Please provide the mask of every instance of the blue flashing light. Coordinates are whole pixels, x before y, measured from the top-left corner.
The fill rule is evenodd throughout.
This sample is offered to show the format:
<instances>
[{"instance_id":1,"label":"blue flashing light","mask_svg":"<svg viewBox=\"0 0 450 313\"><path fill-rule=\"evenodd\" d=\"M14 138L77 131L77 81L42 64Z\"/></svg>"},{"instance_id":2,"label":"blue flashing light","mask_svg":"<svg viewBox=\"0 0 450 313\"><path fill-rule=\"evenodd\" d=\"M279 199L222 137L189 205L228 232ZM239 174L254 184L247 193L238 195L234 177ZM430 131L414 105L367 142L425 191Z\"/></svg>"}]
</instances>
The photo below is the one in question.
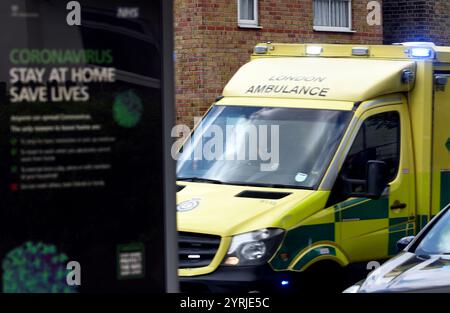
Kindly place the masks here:
<instances>
[{"instance_id":1,"label":"blue flashing light","mask_svg":"<svg viewBox=\"0 0 450 313\"><path fill-rule=\"evenodd\" d=\"M285 286L289 285L289 281L285 280L283 280L282 282L281 280L281 285L284 286Z\"/></svg>"},{"instance_id":2,"label":"blue flashing light","mask_svg":"<svg viewBox=\"0 0 450 313\"><path fill-rule=\"evenodd\" d=\"M411 52L410 53L411 57L422 58L429 58L433 57L433 49L428 47L413 47L415 48L411 48Z\"/></svg>"}]
</instances>

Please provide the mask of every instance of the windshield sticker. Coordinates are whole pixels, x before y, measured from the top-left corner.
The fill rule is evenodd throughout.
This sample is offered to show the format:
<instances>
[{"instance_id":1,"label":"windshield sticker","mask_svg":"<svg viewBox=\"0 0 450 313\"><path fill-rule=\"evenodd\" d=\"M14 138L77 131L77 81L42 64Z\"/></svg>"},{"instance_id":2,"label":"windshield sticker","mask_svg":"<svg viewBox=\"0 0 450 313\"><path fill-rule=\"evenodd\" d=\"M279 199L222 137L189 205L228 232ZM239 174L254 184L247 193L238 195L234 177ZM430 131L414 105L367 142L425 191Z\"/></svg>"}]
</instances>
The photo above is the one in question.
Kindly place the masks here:
<instances>
[{"instance_id":1,"label":"windshield sticker","mask_svg":"<svg viewBox=\"0 0 450 313\"><path fill-rule=\"evenodd\" d=\"M304 173L298 172L300 173L297 173L295 177L295 181L300 183L305 181L307 179L308 175Z\"/></svg>"}]
</instances>

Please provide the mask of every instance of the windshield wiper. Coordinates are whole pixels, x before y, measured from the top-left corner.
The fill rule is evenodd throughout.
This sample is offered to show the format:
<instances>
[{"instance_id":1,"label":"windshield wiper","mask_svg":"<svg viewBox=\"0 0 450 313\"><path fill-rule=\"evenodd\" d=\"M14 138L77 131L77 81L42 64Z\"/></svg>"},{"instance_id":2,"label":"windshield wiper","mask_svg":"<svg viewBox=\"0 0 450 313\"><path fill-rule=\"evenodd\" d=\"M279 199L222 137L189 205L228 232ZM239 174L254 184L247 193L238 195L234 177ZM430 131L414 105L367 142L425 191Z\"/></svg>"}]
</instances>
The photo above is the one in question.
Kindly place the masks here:
<instances>
[{"instance_id":1,"label":"windshield wiper","mask_svg":"<svg viewBox=\"0 0 450 313\"><path fill-rule=\"evenodd\" d=\"M261 183L256 183L248 182L250 183L236 182L227 182L228 184L233 185L245 186L252 187L261 187L270 188L289 189L301 189L312 190L315 188L311 187L296 186L281 184Z\"/></svg>"},{"instance_id":2,"label":"windshield wiper","mask_svg":"<svg viewBox=\"0 0 450 313\"><path fill-rule=\"evenodd\" d=\"M200 182L216 184L223 184L225 183L219 180L210 179L198 177L180 177L176 180L183 181L196 182Z\"/></svg>"},{"instance_id":3,"label":"windshield wiper","mask_svg":"<svg viewBox=\"0 0 450 313\"><path fill-rule=\"evenodd\" d=\"M313 190L313 188L311 187L291 186L291 185L263 183L253 183L239 182L235 182L229 181L225 182L218 180L204 178L198 177L178 177L177 180L180 181L199 182L215 184L224 184L240 186L255 187L275 188L284 189L288 188L295 189L300 189Z\"/></svg>"},{"instance_id":4,"label":"windshield wiper","mask_svg":"<svg viewBox=\"0 0 450 313\"><path fill-rule=\"evenodd\" d=\"M229 182L229 184L243 186L253 187L257 187L276 188L290 188L289 186L281 184L259 183L249 183L233 182Z\"/></svg>"}]
</instances>

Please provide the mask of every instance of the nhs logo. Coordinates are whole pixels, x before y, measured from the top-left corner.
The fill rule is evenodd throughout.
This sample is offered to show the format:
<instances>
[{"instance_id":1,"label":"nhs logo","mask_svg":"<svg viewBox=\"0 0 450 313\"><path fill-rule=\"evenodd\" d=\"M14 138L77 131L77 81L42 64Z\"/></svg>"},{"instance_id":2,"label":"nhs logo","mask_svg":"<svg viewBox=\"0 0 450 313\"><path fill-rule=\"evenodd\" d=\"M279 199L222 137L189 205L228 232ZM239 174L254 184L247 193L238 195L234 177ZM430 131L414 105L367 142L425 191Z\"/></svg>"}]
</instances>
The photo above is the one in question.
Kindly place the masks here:
<instances>
[{"instance_id":1,"label":"nhs logo","mask_svg":"<svg viewBox=\"0 0 450 313\"><path fill-rule=\"evenodd\" d=\"M117 17L119 18L123 18L134 19L139 18L139 8L137 7L118 7L117 10Z\"/></svg>"}]
</instances>

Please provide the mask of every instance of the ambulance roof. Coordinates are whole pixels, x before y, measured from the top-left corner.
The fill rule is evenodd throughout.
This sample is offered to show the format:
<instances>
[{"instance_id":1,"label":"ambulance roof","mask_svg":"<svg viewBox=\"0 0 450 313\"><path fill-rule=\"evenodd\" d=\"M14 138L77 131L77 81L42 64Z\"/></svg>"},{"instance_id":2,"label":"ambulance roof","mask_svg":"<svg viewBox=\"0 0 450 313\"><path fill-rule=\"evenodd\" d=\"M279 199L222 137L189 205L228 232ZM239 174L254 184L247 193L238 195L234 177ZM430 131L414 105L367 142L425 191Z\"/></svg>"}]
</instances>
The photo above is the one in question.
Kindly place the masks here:
<instances>
[{"instance_id":1,"label":"ambulance roof","mask_svg":"<svg viewBox=\"0 0 450 313\"><path fill-rule=\"evenodd\" d=\"M337 44L280 44L267 42L256 45L251 61L240 69L225 87L223 95L227 97L252 97L306 99L319 99L335 101L362 101L391 93L409 91L413 88L416 65L419 62L431 62L447 68L450 66L450 47L442 47L426 42L412 42L389 45ZM405 71L413 72L404 74Z\"/></svg>"}]
</instances>

